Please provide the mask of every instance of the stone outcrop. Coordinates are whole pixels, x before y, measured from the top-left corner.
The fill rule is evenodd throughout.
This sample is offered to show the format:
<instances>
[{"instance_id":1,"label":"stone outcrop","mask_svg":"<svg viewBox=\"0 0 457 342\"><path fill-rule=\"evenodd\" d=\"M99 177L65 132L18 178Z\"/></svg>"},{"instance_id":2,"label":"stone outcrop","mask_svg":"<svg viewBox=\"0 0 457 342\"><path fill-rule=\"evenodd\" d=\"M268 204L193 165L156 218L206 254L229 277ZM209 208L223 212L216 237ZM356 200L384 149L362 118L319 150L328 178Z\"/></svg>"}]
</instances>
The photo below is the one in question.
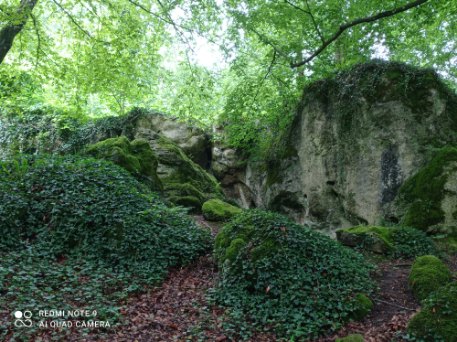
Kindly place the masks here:
<instances>
[{"instance_id":1,"label":"stone outcrop","mask_svg":"<svg viewBox=\"0 0 457 342\"><path fill-rule=\"evenodd\" d=\"M250 163L241 171L237 170L237 178L232 184L244 184L252 195L255 206L276 210L287 214L299 222L323 222L328 227L346 227L358 224L376 224L383 220L398 221L402 218L393 209L393 203L402 184L430 160L436 149L447 145L457 145L457 100L433 71L415 69L401 64L380 62L374 62L357 66L333 78L316 82L305 89L302 100L290 130L284 136L284 146L276 158L265 163ZM230 186L224 191L228 194L235 188ZM252 206L248 203L238 200L239 205ZM217 177L222 180L227 177L226 173Z\"/></svg>"},{"instance_id":2,"label":"stone outcrop","mask_svg":"<svg viewBox=\"0 0 457 342\"><path fill-rule=\"evenodd\" d=\"M137 110L131 112L128 116L111 125L114 129L102 131L91 140L102 140L107 137L124 136L134 141L144 141L148 143L156 157L156 169L157 175L163 185L163 189L166 196L171 202L190 208L195 212L200 212L203 203L210 199L223 197L216 179L203 167L209 167L211 150L211 143L209 137L204 131L181 122L175 118L158 113ZM97 144L103 144L105 140Z\"/></svg>"}]
</instances>

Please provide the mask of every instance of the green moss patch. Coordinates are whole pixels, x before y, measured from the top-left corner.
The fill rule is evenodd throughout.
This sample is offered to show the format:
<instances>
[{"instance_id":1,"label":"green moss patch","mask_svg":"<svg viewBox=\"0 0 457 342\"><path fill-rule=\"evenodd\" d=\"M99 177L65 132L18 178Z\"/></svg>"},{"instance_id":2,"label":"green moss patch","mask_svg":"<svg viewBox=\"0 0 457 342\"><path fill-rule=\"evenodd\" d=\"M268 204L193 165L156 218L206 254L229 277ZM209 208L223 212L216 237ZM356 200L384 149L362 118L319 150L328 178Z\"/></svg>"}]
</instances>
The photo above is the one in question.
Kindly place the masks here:
<instances>
[{"instance_id":1,"label":"green moss patch","mask_svg":"<svg viewBox=\"0 0 457 342\"><path fill-rule=\"evenodd\" d=\"M451 165L457 161L457 148L447 147L438 151L431 161L412 177L408 179L400 189L399 194L399 205L407 208L402 219L402 224L425 230L431 226L444 222L444 213L441 207L441 203L444 197L444 187L447 181Z\"/></svg>"},{"instance_id":2,"label":"green moss patch","mask_svg":"<svg viewBox=\"0 0 457 342\"><path fill-rule=\"evenodd\" d=\"M228 321L238 324L249 321L251 329L275 331L278 337L311 338L336 330L350 319L363 317L371 309L372 303L363 293L369 294L375 287L369 276L371 266L366 263L361 255L340 245L335 241L310 229L292 222L285 217L276 213L257 210L247 210L235 216L217 235L215 243L215 256L219 266L221 278L216 288L214 296L217 304L227 308ZM237 340L237 336L232 337Z\"/></svg>"},{"instance_id":3,"label":"green moss patch","mask_svg":"<svg viewBox=\"0 0 457 342\"><path fill-rule=\"evenodd\" d=\"M176 198L191 196L198 199L201 203L193 208L199 212L204 201L214 198L222 198L223 196L218 183L214 177L197 164L192 161L182 150L179 146L169 139L161 136L157 141L158 146L157 151L159 163L162 164L162 168L167 170L165 174L161 178L164 185L166 195L171 202Z\"/></svg>"},{"instance_id":4,"label":"green moss patch","mask_svg":"<svg viewBox=\"0 0 457 342\"><path fill-rule=\"evenodd\" d=\"M440 288L429 296L423 303L421 311L412 318L408 325L408 332L420 340L429 341L436 341L457 342L457 283L453 282Z\"/></svg>"},{"instance_id":5,"label":"green moss patch","mask_svg":"<svg viewBox=\"0 0 457 342\"><path fill-rule=\"evenodd\" d=\"M212 221L224 221L229 219L243 210L239 208L218 199L213 199L208 201L203 204L202 209L203 215L207 220Z\"/></svg>"},{"instance_id":6,"label":"green moss patch","mask_svg":"<svg viewBox=\"0 0 457 342\"><path fill-rule=\"evenodd\" d=\"M417 258L412 267L409 277L409 283L416 298L422 301L428 297L431 293L447 283L451 280L451 273L447 266L438 258L430 255L426 255Z\"/></svg>"},{"instance_id":7,"label":"green moss patch","mask_svg":"<svg viewBox=\"0 0 457 342\"><path fill-rule=\"evenodd\" d=\"M337 342L364 342L364 338L363 335L359 334L352 334L342 338L338 338L334 341Z\"/></svg>"},{"instance_id":8,"label":"green moss patch","mask_svg":"<svg viewBox=\"0 0 457 342\"><path fill-rule=\"evenodd\" d=\"M372 301L364 294L360 293L355 296L355 308L356 308L352 315L352 317L356 320L360 320L362 319L370 313L373 308L374 305Z\"/></svg>"},{"instance_id":9,"label":"green moss patch","mask_svg":"<svg viewBox=\"0 0 457 342\"><path fill-rule=\"evenodd\" d=\"M108 160L122 167L128 171L138 179L146 184L153 190L162 190L162 184L158 177L156 172L158 164L157 158L147 141L142 139L138 139L131 142L124 136L114 138L110 138L88 146L86 150L86 154L101 159Z\"/></svg>"}]
</instances>

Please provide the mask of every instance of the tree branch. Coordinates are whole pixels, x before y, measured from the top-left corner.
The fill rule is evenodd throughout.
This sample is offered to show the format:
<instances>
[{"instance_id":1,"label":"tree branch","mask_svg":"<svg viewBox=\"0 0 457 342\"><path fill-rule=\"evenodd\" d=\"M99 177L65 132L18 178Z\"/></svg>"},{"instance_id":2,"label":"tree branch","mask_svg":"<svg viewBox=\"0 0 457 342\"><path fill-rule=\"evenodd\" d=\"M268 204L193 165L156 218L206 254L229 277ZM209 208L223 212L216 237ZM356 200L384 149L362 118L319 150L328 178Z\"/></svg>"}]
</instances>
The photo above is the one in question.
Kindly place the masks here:
<instances>
[{"instance_id":1,"label":"tree branch","mask_svg":"<svg viewBox=\"0 0 457 342\"><path fill-rule=\"evenodd\" d=\"M291 65L292 68L296 68L304 65L308 63L312 60L328 47L332 43L339 38L340 35L350 28L359 25L363 23L369 23L398 14L419 6L427 2L429 0L417 0L403 6L390 10L384 11L372 16L356 19L350 22L340 25L338 31L333 34L329 39L325 40L321 46L310 55L310 56L303 60L298 62L292 62Z\"/></svg>"},{"instance_id":2,"label":"tree branch","mask_svg":"<svg viewBox=\"0 0 457 342\"><path fill-rule=\"evenodd\" d=\"M5 26L0 30L0 64L2 63L5 57L11 48L13 44L15 38L21 31L27 22L28 18L36 4L38 0L21 0L20 5L16 13L18 19L16 24L15 20L11 21Z\"/></svg>"},{"instance_id":3,"label":"tree branch","mask_svg":"<svg viewBox=\"0 0 457 342\"><path fill-rule=\"evenodd\" d=\"M57 1L56 0L52 0L65 14L73 23L77 28L90 38L93 39L92 35L80 25L70 13Z\"/></svg>"},{"instance_id":4,"label":"tree branch","mask_svg":"<svg viewBox=\"0 0 457 342\"><path fill-rule=\"evenodd\" d=\"M310 8L308 1L306 0L305 1L307 8L307 10L304 9L287 0L284 0L284 2L292 7L297 10L301 12L302 12L310 17L316 31L323 44L324 42L324 38L318 26L314 16L311 11Z\"/></svg>"},{"instance_id":5,"label":"tree branch","mask_svg":"<svg viewBox=\"0 0 457 342\"><path fill-rule=\"evenodd\" d=\"M30 15L32 19L35 31L37 38L37 42L36 59L35 66L38 66L39 60L39 53L41 49L41 38L38 26L37 21L34 15L31 13Z\"/></svg>"}]
</instances>

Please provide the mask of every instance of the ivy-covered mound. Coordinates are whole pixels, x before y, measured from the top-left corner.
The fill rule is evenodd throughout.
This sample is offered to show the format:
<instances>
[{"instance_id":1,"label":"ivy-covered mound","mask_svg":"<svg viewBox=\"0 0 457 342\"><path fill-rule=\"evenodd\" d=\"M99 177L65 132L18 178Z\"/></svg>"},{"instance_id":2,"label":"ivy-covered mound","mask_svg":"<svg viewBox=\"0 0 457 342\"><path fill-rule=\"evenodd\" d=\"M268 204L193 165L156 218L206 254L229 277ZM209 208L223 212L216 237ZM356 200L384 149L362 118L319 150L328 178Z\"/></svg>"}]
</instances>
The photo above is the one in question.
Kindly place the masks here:
<instances>
[{"instance_id":1,"label":"ivy-covered mound","mask_svg":"<svg viewBox=\"0 0 457 342\"><path fill-rule=\"evenodd\" d=\"M373 289L374 285L369 276L370 268L361 255L316 232L292 222L284 216L274 213L255 210L250 210L237 215L230 223L226 224L216 238L215 247L215 255L220 268L221 279L215 292L215 298L217 303L228 308L227 313L240 324L247 320L258 329L273 330L281 337L315 337L335 330L350 319L368 312L372 303L363 293L369 294Z\"/></svg>"},{"instance_id":2,"label":"ivy-covered mound","mask_svg":"<svg viewBox=\"0 0 457 342\"><path fill-rule=\"evenodd\" d=\"M34 312L39 309L78 309L89 308L99 311L99 319L105 318L115 323L119 312L115 306L119 300L131 291L140 290L143 285L154 285L163 279L169 267L186 263L209 248L209 233L200 229L178 209L169 209L152 193L125 170L107 161L74 157L28 157L0 163L0 257L2 261L0 269L0 307L9 312L21 308ZM13 321L0 315L0 325L7 326Z\"/></svg>"}]
</instances>

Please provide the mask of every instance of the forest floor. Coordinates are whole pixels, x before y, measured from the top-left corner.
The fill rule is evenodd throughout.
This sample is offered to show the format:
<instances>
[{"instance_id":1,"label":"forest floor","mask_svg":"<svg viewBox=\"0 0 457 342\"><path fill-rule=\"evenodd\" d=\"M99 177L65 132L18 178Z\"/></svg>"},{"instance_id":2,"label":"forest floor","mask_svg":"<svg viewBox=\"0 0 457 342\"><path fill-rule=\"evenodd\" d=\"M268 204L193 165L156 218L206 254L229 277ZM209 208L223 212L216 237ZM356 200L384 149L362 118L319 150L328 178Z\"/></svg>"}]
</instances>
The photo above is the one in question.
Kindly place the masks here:
<instances>
[{"instance_id":1,"label":"forest floor","mask_svg":"<svg viewBox=\"0 0 457 342\"><path fill-rule=\"evenodd\" d=\"M183 268L172 270L162 286L149 292L130 299L123 314L128 318L127 324L113 330L109 340L118 341L161 341L165 342L182 341L210 341L223 342L232 340L224 334L223 326L224 320L223 316L224 310L213 306L208 301L208 292L215 286L218 276L217 269L211 255L205 255L194 263ZM408 321L419 308L419 304L414 298L408 286L408 278L411 262L395 260L380 262L374 276L379 285L379 290L374 298L374 307L371 313L363 321L350 323L331 336L320 338L318 342L329 342L349 334L358 333L363 335L366 341L372 341L379 342L390 341L405 330ZM255 342L276 341L274 334L256 334L250 341ZM208 228L215 234L220 226L206 221L201 217L196 217L196 221L201 225ZM457 266L454 259L451 266Z\"/></svg>"}]
</instances>

